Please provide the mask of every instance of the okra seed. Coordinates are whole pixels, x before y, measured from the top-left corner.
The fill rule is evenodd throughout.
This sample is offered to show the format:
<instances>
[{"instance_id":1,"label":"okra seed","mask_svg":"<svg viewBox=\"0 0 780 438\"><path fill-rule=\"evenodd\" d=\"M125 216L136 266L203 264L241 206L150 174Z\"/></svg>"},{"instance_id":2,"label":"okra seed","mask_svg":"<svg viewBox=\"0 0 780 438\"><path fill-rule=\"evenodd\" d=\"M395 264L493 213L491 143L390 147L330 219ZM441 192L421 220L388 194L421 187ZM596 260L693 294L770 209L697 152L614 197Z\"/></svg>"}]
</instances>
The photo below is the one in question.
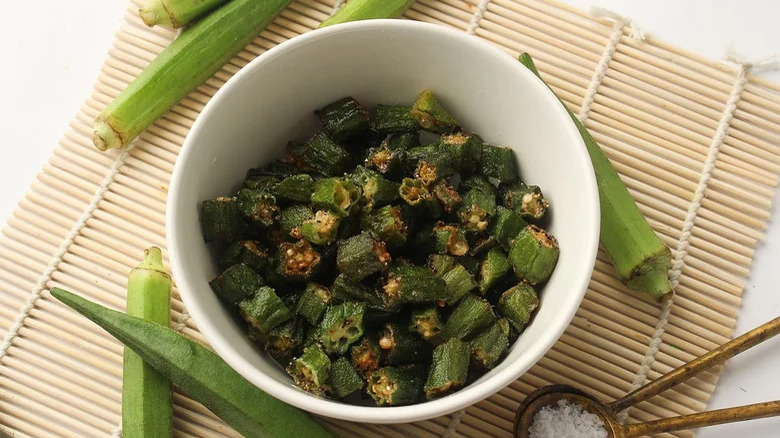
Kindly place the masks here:
<instances>
[{"instance_id":1,"label":"okra seed","mask_svg":"<svg viewBox=\"0 0 780 438\"><path fill-rule=\"evenodd\" d=\"M380 338L379 343L380 348L384 350L389 350L393 348L394 344L392 338L385 336L384 336Z\"/></svg>"}]
</instances>

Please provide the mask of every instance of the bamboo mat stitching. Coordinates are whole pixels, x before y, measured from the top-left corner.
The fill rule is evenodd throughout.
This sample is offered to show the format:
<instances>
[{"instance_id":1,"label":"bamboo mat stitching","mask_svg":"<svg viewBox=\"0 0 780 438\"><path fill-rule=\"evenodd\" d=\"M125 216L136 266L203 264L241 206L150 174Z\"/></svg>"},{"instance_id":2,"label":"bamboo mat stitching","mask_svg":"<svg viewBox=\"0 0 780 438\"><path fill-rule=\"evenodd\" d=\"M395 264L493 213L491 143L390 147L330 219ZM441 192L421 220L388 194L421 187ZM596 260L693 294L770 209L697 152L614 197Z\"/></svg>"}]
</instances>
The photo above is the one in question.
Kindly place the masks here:
<instances>
[{"instance_id":1,"label":"bamboo mat stitching","mask_svg":"<svg viewBox=\"0 0 780 438\"><path fill-rule=\"evenodd\" d=\"M469 25L466 31L469 35L474 35L480 24L487 9L490 0L481 0L476 9L469 23Z\"/></svg>"}]
</instances>

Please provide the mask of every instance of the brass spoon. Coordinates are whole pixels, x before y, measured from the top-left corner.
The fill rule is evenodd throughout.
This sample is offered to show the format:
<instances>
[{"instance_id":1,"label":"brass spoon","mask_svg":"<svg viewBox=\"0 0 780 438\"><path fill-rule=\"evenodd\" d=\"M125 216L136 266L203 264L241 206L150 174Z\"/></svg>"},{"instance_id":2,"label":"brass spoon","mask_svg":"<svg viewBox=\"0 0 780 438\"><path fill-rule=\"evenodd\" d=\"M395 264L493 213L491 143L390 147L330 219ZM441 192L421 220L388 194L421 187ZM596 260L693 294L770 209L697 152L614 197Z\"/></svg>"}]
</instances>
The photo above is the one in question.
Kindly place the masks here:
<instances>
[{"instance_id":1,"label":"brass spoon","mask_svg":"<svg viewBox=\"0 0 780 438\"><path fill-rule=\"evenodd\" d=\"M530 427L537 412L545 406L554 406L562 399L579 404L586 411L599 416L610 438L631 438L666 432L775 416L780 415L780 400L711 411L641 423L625 425L619 423L615 418L618 413L687 380L712 366L723 363L730 358L780 333L780 316L744 334L674 370L660 378L632 392L620 399L607 404L584 392L568 385L552 385L541 388L528 395L518 409L514 423L514 437L519 438L528 438Z\"/></svg>"}]
</instances>

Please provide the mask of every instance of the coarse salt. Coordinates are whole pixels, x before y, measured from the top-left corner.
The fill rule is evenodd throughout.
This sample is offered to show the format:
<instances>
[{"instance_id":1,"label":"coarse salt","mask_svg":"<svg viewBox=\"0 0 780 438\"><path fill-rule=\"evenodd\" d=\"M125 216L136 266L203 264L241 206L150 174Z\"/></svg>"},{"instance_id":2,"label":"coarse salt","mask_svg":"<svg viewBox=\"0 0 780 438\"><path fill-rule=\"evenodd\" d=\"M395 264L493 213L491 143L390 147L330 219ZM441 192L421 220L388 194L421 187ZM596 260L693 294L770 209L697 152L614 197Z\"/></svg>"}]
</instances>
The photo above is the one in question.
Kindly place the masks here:
<instances>
[{"instance_id":1,"label":"coarse salt","mask_svg":"<svg viewBox=\"0 0 780 438\"><path fill-rule=\"evenodd\" d=\"M607 438L608 434L601 419L595 414L586 411L578 404L563 399L558 401L557 406L545 406L534 415L533 421L529 429L530 438Z\"/></svg>"}]
</instances>

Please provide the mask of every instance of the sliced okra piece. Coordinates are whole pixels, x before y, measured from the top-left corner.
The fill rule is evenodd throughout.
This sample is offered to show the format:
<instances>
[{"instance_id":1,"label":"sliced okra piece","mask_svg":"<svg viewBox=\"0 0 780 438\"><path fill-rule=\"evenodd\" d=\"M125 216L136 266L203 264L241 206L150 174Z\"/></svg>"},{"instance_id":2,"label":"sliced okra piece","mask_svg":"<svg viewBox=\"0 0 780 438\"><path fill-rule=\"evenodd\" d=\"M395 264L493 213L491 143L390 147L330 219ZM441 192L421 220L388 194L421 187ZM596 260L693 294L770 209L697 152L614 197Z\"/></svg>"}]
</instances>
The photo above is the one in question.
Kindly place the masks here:
<instances>
[{"instance_id":1,"label":"sliced okra piece","mask_svg":"<svg viewBox=\"0 0 780 438\"><path fill-rule=\"evenodd\" d=\"M479 286L480 291L484 296L487 291L507 274L512 269L505 253L501 248L495 247L488 252L480 267Z\"/></svg>"},{"instance_id":2,"label":"sliced okra piece","mask_svg":"<svg viewBox=\"0 0 780 438\"><path fill-rule=\"evenodd\" d=\"M357 166L355 170L351 175L352 182L361 187L362 193L362 198L364 211L370 211L377 207L380 207L398 199L398 192L399 184L389 180L380 173L362 166Z\"/></svg>"},{"instance_id":3,"label":"sliced okra piece","mask_svg":"<svg viewBox=\"0 0 780 438\"><path fill-rule=\"evenodd\" d=\"M245 320L265 335L269 333L271 329L293 318L293 313L287 308L273 289L267 286L264 286L257 289L254 294L239 302L239 311Z\"/></svg>"},{"instance_id":4,"label":"sliced okra piece","mask_svg":"<svg viewBox=\"0 0 780 438\"><path fill-rule=\"evenodd\" d=\"M329 137L324 131L320 131L307 141L306 147L302 154L301 158L308 166L324 176L334 176L343 174L349 166L352 160L352 156L346 148Z\"/></svg>"},{"instance_id":5,"label":"sliced okra piece","mask_svg":"<svg viewBox=\"0 0 780 438\"><path fill-rule=\"evenodd\" d=\"M522 279L533 285L539 284L549 279L557 263L560 251L557 240L550 234L544 230L534 225L528 225L521 230L515 238L509 253L509 260L518 278Z\"/></svg>"},{"instance_id":6,"label":"sliced okra piece","mask_svg":"<svg viewBox=\"0 0 780 438\"><path fill-rule=\"evenodd\" d=\"M331 290L333 300L337 302L363 302L368 304L373 307L384 307L384 303L382 298L377 291L361 283L353 282L349 280L342 274L337 277L334 281Z\"/></svg>"},{"instance_id":7,"label":"sliced okra piece","mask_svg":"<svg viewBox=\"0 0 780 438\"><path fill-rule=\"evenodd\" d=\"M325 131L334 139L338 141L344 141L367 132L370 128L369 114L365 111L357 101L351 97L346 97L331 103L315 112L321 123Z\"/></svg>"},{"instance_id":8,"label":"sliced okra piece","mask_svg":"<svg viewBox=\"0 0 780 438\"><path fill-rule=\"evenodd\" d=\"M382 174L389 177L394 177L398 176L402 173L406 158L407 152L410 149L417 143L417 134L392 134L382 141L378 147L371 148L365 161L366 166L377 171Z\"/></svg>"},{"instance_id":9,"label":"sliced okra piece","mask_svg":"<svg viewBox=\"0 0 780 438\"><path fill-rule=\"evenodd\" d=\"M339 242L336 262L338 269L347 279L357 282L373 274L384 270L388 265L391 259L390 255L382 241L374 239L370 233L364 232L345 240Z\"/></svg>"},{"instance_id":10,"label":"sliced okra piece","mask_svg":"<svg viewBox=\"0 0 780 438\"><path fill-rule=\"evenodd\" d=\"M461 181L459 188L461 191L466 192L475 189L480 190L485 193L493 196L494 198L498 196L499 192L497 188L485 176L479 175L473 175Z\"/></svg>"},{"instance_id":11,"label":"sliced okra piece","mask_svg":"<svg viewBox=\"0 0 780 438\"><path fill-rule=\"evenodd\" d=\"M414 172L428 187L439 179L448 177L454 174L457 170L451 151L441 149L438 144L431 144L422 146L414 147L408 150L406 158L407 169Z\"/></svg>"},{"instance_id":12,"label":"sliced okra piece","mask_svg":"<svg viewBox=\"0 0 780 438\"><path fill-rule=\"evenodd\" d=\"M319 338L325 351L330 354L337 354L344 355L348 350L350 345L359 339L363 334L364 329L363 322L363 317L367 306L363 303L345 302L340 304L328 307L319 325Z\"/></svg>"},{"instance_id":13,"label":"sliced okra piece","mask_svg":"<svg viewBox=\"0 0 780 438\"><path fill-rule=\"evenodd\" d=\"M416 120L412 115L412 107L401 105L385 105L379 104L375 107L373 121L373 129L382 134L405 133L417 131L419 126Z\"/></svg>"},{"instance_id":14,"label":"sliced okra piece","mask_svg":"<svg viewBox=\"0 0 780 438\"><path fill-rule=\"evenodd\" d=\"M421 127L426 130L439 133L448 133L458 130L460 127L456 120L445 110L437 100L431 90L426 90L418 95L412 107L411 113Z\"/></svg>"},{"instance_id":15,"label":"sliced okra piece","mask_svg":"<svg viewBox=\"0 0 780 438\"><path fill-rule=\"evenodd\" d=\"M294 165L279 160L275 160L268 164L258 168L251 168L247 173L245 180L259 179L259 177L268 176L283 179L293 175L304 173L301 169Z\"/></svg>"},{"instance_id":16,"label":"sliced okra piece","mask_svg":"<svg viewBox=\"0 0 780 438\"><path fill-rule=\"evenodd\" d=\"M294 357L297 351L301 348L304 341L304 326L299 318L293 318L288 321L273 328L268 333L265 347L274 357L288 361Z\"/></svg>"},{"instance_id":17,"label":"sliced okra piece","mask_svg":"<svg viewBox=\"0 0 780 438\"><path fill-rule=\"evenodd\" d=\"M400 206L387 205L366 215L362 219L362 228L373 234L386 244L388 248L399 248L405 244L408 236L408 225Z\"/></svg>"},{"instance_id":18,"label":"sliced okra piece","mask_svg":"<svg viewBox=\"0 0 780 438\"><path fill-rule=\"evenodd\" d=\"M314 180L309 174L300 174L285 178L270 190L278 198L289 202L304 203L309 203L314 187Z\"/></svg>"},{"instance_id":19,"label":"sliced okra piece","mask_svg":"<svg viewBox=\"0 0 780 438\"><path fill-rule=\"evenodd\" d=\"M241 263L232 266L228 268L220 275L210 283L215 293L225 302L231 304L235 304L251 295L259 288L265 285L265 280L246 264Z\"/></svg>"},{"instance_id":20,"label":"sliced okra piece","mask_svg":"<svg viewBox=\"0 0 780 438\"><path fill-rule=\"evenodd\" d=\"M395 406L413 404L423 400L423 390L425 382L425 367L421 365L407 365L405 366L395 367L389 366L381 368L375 371L369 376L367 384L367 392L379 406Z\"/></svg>"},{"instance_id":21,"label":"sliced okra piece","mask_svg":"<svg viewBox=\"0 0 780 438\"><path fill-rule=\"evenodd\" d=\"M258 272L261 272L268 267L268 251L259 244L259 242L251 240L235 241L225 247L219 259L218 266L223 270L237 264L242 263L248 266Z\"/></svg>"},{"instance_id":22,"label":"sliced okra piece","mask_svg":"<svg viewBox=\"0 0 780 438\"><path fill-rule=\"evenodd\" d=\"M467 191L463 198L462 206L458 210L458 216L467 231L479 233L486 230L490 219L496 214L496 198L480 189L474 188Z\"/></svg>"},{"instance_id":23,"label":"sliced okra piece","mask_svg":"<svg viewBox=\"0 0 780 438\"><path fill-rule=\"evenodd\" d=\"M319 284L310 282L307 286L297 303L296 309L296 313L307 320L311 325L317 325L320 321L326 309L331 302L332 296L331 291L326 287Z\"/></svg>"},{"instance_id":24,"label":"sliced okra piece","mask_svg":"<svg viewBox=\"0 0 780 438\"><path fill-rule=\"evenodd\" d=\"M450 339L455 338L463 340L469 340L489 326L495 321L495 316L490 304L485 300L472 294L468 294L460 300L445 324L445 338Z\"/></svg>"},{"instance_id":25,"label":"sliced okra piece","mask_svg":"<svg viewBox=\"0 0 780 438\"><path fill-rule=\"evenodd\" d=\"M452 213L461 205L462 199L458 192L454 188L446 179L442 179L433 185L432 190L434 195L440 202L442 206L447 213Z\"/></svg>"},{"instance_id":26,"label":"sliced okra piece","mask_svg":"<svg viewBox=\"0 0 780 438\"><path fill-rule=\"evenodd\" d=\"M516 235L528 224L517 213L500 205L496 207L496 218L492 233L497 241L505 251L509 251Z\"/></svg>"},{"instance_id":27,"label":"sliced okra piece","mask_svg":"<svg viewBox=\"0 0 780 438\"><path fill-rule=\"evenodd\" d=\"M511 148L484 143L482 149L481 164L480 169L482 174L496 179L503 183L510 183L518 179L517 163L514 152Z\"/></svg>"},{"instance_id":28,"label":"sliced okra piece","mask_svg":"<svg viewBox=\"0 0 780 438\"><path fill-rule=\"evenodd\" d=\"M434 305L431 306L414 308L411 313L410 330L417 332L424 340L433 343L438 343L440 337L444 328L441 319L438 307Z\"/></svg>"},{"instance_id":29,"label":"sliced okra piece","mask_svg":"<svg viewBox=\"0 0 780 438\"><path fill-rule=\"evenodd\" d=\"M455 264L452 268L441 276L442 279L445 283L446 296L444 300L448 305L453 306L471 291L477 288L477 284L472 274L466 270L464 266L460 264Z\"/></svg>"},{"instance_id":30,"label":"sliced okra piece","mask_svg":"<svg viewBox=\"0 0 780 438\"><path fill-rule=\"evenodd\" d=\"M304 324L304 335L303 344L302 344L304 348L308 347L319 342L319 327L309 324Z\"/></svg>"},{"instance_id":31,"label":"sliced okra piece","mask_svg":"<svg viewBox=\"0 0 780 438\"><path fill-rule=\"evenodd\" d=\"M292 361L286 370L293 379L296 385L308 392L320 396L324 395L329 388L329 384L331 369L331 361L320 345L315 343L305 348L303 354L298 358Z\"/></svg>"},{"instance_id":32,"label":"sliced okra piece","mask_svg":"<svg viewBox=\"0 0 780 438\"><path fill-rule=\"evenodd\" d=\"M515 286L505 291L499 300L497 306L499 313L505 317L517 332L522 332L525 326L530 320L532 314L539 304L538 296L534 289L526 283L520 283Z\"/></svg>"},{"instance_id":33,"label":"sliced okra piece","mask_svg":"<svg viewBox=\"0 0 780 438\"><path fill-rule=\"evenodd\" d=\"M442 207L438 200L419 179L404 178L399 189L399 195L407 204L415 208L418 212L432 218L437 218L441 216L442 211Z\"/></svg>"},{"instance_id":34,"label":"sliced okra piece","mask_svg":"<svg viewBox=\"0 0 780 438\"><path fill-rule=\"evenodd\" d=\"M499 361L506 352L509 345L509 323L505 318L500 318L495 323L479 334L471 341L471 358L473 363L484 369L492 369Z\"/></svg>"},{"instance_id":35,"label":"sliced okra piece","mask_svg":"<svg viewBox=\"0 0 780 438\"><path fill-rule=\"evenodd\" d=\"M480 265L480 261L476 258L471 256L465 256L457 258L457 262L463 265L466 270L474 276L477 277L479 274Z\"/></svg>"},{"instance_id":36,"label":"sliced okra piece","mask_svg":"<svg viewBox=\"0 0 780 438\"><path fill-rule=\"evenodd\" d=\"M298 239L302 239L301 227L304 221L311 219L313 215L311 208L305 205L297 204L281 209L279 217L279 226L282 232L285 236L289 236Z\"/></svg>"},{"instance_id":37,"label":"sliced okra piece","mask_svg":"<svg viewBox=\"0 0 780 438\"><path fill-rule=\"evenodd\" d=\"M340 225L342 221L342 217L336 213L329 210L318 210L313 217L304 220L300 226L300 234L303 238L316 245L325 245L333 242L337 239Z\"/></svg>"},{"instance_id":38,"label":"sliced okra piece","mask_svg":"<svg viewBox=\"0 0 780 438\"><path fill-rule=\"evenodd\" d=\"M352 362L361 374L367 375L378 369L380 364L381 350L378 344L378 339L374 334L364 336L350 347L350 354Z\"/></svg>"},{"instance_id":39,"label":"sliced okra piece","mask_svg":"<svg viewBox=\"0 0 780 438\"><path fill-rule=\"evenodd\" d=\"M526 185L523 181L519 181L502 187L502 194L503 202L506 207L519 215L523 219L530 222L537 222L543 217L549 207L549 203L544 197L539 187L534 185L530 186Z\"/></svg>"},{"instance_id":40,"label":"sliced okra piece","mask_svg":"<svg viewBox=\"0 0 780 438\"><path fill-rule=\"evenodd\" d=\"M318 273L322 263L322 258L319 252L314 249L307 240L300 240L295 243L291 243L285 242L280 245L277 267L279 274L288 281L303 282L310 280L317 273Z\"/></svg>"},{"instance_id":41,"label":"sliced okra piece","mask_svg":"<svg viewBox=\"0 0 780 438\"><path fill-rule=\"evenodd\" d=\"M201 229L204 241L209 242L215 240L219 240L227 242L235 240L241 237L246 232L246 224L236 199L231 197L219 197L213 200L206 200L202 202L200 212L200 221Z\"/></svg>"},{"instance_id":42,"label":"sliced okra piece","mask_svg":"<svg viewBox=\"0 0 780 438\"><path fill-rule=\"evenodd\" d=\"M340 178L326 178L315 182L314 191L311 196L311 201L314 208L325 210L330 210L342 216L347 216L357 204L361 196L359 188L350 181Z\"/></svg>"},{"instance_id":43,"label":"sliced okra piece","mask_svg":"<svg viewBox=\"0 0 780 438\"><path fill-rule=\"evenodd\" d=\"M467 175L473 173L479 169L481 160L483 140L475 134L460 132L454 133L441 136L439 148L451 155L458 171Z\"/></svg>"},{"instance_id":44,"label":"sliced okra piece","mask_svg":"<svg viewBox=\"0 0 780 438\"><path fill-rule=\"evenodd\" d=\"M471 352L469 344L454 338L435 348L433 354L433 358L424 390L427 398L432 399L445 395L461 387L465 384L467 378Z\"/></svg>"},{"instance_id":45,"label":"sliced okra piece","mask_svg":"<svg viewBox=\"0 0 780 438\"><path fill-rule=\"evenodd\" d=\"M428 266L435 275L440 278L447 272L453 268L456 264L456 259L452 256L440 254L431 254L428 259Z\"/></svg>"},{"instance_id":46,"label":"sliced okra piece","mask_svg":"<svg viewBox=\"0 0 780 438\"><path fill-rule=\"evenodd\" d=\"M473 242L469 251L469 255L476 257L480 257L492 249L498 246L498 243L495 237L491 235L481 235L479 234L471 237Z\"/></svg>"},{"instance_id":47,"label":"sliced okra piece","mask_svg":"<svg viewBox=\"0 0 780 438\"><path fill-rule=\"evenodd\" d=\"M455 225L447 224L440 221L434 225L433 230L435 238L435 252L450 254L456 256L460 256L464 255L469 251L469 247L465 233L461 227Z\"/></svg>"},{"instance_id":48,"label":"sliced okra piece","mask_svg":"<svg viewBox=\"0 0 780 438\"><path fill-rule=\"evenodd\" d=\"M237 195L237 200L239 208L243 214L253 222L261 225L265 227L269 227L278 221L280 212L275 196L270 193L259 190L247 189L241 189Z\"/></svg>"},{"instance_id":49,"label":"sliced okra piece","mask_svg":"<svg viewBox=\"0 0 780 438\"><path fill-rule=\"evenodd\" d=\"M387 308L392 308L399 304L410 303L419 303L434 302L445 298L445 282L441 279L437 277L426 267L410 265L398 265L391 268L383 288L383 294Z\"/></svg>"},{"instance_id":50,"label":"sliced okra piece","mask_svg":"<svg viewBox=\"0 0 780 438\"><path fill-rule=\"evenodd\" d=\"M425 362L430 354L430 346L424 342L422 338L410 330L405 326L394 322L390 322L385 325L379 333L378 343L382 353L382 362L386 365L401 365Z\"/></svg>"},{"instance_id":51,"label":"sliced okra piece","mask_svg":"<svg viewBox=\"0 0 780 438\"><path fill-rule=\"evenodd\" d=\"M340 357L331 363L330 385L331 393L340 399L345 397L361 389L364 384L363 379L353 364L346 357Z\"/></svg>"},{"instance_id":52,"label":"sliced okra piece","mask_svg":"<svg viewBox=\"0 0 780 438\"><path fill-rule=\"evenodd\" d=\"M273 176L260 175L262 176L259 176L244 180L243 187L245 188L264 191L271 192L276 185L282 180L278 178Z\"/></svg>"}]
</instances>

